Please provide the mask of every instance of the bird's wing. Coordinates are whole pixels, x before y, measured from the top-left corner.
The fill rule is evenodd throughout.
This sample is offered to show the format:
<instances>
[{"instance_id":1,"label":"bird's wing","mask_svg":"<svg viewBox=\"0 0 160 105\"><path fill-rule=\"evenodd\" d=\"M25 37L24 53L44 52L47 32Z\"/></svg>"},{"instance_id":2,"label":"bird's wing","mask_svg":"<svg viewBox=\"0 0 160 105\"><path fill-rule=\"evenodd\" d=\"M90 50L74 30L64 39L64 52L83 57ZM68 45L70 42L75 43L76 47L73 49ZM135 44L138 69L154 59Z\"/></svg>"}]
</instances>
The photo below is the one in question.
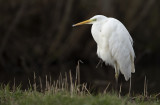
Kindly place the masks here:
<instances>
[{"instance_id":1,"label":"bird's wing","mask_svg":"<svg viewBox=\"0 0 160 105\"><path fill-rule=\"evenodd\" d=\"M110 37L109 40L109 49L112 56L115 61L118 65L118 68L124 76L127 81L131 76L131 72L132 72L136 71L134 69L134 51L132 45L132 39L129 33L125 27L121 23L115 26L117 27L114 27L114 31L112 32Z\"/></svg>"}]
</instances>

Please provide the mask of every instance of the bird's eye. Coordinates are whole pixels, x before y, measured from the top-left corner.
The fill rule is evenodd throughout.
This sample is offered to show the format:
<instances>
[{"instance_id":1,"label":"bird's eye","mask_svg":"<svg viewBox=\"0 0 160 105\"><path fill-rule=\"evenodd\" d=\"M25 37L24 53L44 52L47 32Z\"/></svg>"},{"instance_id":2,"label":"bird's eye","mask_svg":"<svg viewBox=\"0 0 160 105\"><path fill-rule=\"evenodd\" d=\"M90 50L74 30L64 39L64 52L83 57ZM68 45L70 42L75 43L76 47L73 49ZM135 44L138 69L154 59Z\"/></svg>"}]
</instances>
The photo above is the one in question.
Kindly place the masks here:
<instances>
[{"instance_id":1,"label":"bird's eye","mask_svg":"<svg viewBox=\"0 0 160 105\"><path fill-rule=\"evenodd\" d=\"M93 21L96 21L98 19L93 19Z\"/></svg>"}]
</instances>

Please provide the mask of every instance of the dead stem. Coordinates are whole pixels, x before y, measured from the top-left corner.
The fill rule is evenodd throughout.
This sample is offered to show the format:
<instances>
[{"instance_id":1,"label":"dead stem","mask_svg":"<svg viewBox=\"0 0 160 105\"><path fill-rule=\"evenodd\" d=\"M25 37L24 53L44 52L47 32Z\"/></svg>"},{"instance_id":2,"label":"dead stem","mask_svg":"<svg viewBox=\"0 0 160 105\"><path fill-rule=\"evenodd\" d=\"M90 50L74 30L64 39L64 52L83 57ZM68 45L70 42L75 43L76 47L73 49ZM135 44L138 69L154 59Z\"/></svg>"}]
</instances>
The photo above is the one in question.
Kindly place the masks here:
<instances>
[{"instance_id":1,"label":"dead stem","mask_svg":"<svg viewBox=\"0 0 160 105\"><path fill-rule=\"evenodd\" d=\"M110 85L110 84L109 82L103 93L104 94L106 94L106 92Z\"/></svg>"},{"instance_id":2,"label":"dead stem","mask_svg":"<svg viewBox=\"0 0 160 105\"><path fill-rule=\"evenodd\" d=\"M121 90L122 84L120 84L119 95L119 99L121 96Z\"/></svg>"}]
</instances>

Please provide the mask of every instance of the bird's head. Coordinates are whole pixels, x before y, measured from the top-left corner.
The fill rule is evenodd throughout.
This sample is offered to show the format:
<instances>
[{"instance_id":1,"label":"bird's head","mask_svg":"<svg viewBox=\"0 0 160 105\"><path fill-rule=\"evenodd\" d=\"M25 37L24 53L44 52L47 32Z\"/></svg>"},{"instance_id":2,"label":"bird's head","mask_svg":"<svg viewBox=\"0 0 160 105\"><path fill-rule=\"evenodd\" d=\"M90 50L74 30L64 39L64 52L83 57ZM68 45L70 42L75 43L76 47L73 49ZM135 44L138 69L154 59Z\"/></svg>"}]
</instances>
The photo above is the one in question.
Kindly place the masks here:
<instances>
[{"instance_id":1,"label":"bird's head","mask_svg":"<svg viewBox=\"0 0 160 105\"><path fill-rule=\"evenodd\" d=\"M107 17L102 15L98 15L94 16L91 18L87 20L80 22L71 26L74 26L72 27L81 25L86 24L93 24L97 22L103 21L103 20L107 19Z\"/></svg>"}]
</instances>

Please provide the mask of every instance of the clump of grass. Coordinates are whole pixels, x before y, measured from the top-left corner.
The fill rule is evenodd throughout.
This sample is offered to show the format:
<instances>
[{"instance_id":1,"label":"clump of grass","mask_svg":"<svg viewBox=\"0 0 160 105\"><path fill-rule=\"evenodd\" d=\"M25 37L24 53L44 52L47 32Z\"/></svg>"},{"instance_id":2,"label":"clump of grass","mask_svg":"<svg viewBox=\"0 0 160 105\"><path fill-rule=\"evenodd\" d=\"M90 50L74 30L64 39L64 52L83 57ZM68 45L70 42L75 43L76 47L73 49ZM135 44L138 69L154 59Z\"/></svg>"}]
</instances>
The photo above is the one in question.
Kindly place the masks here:
<instances>
[{"instance_id":1,"label":"clump of grass","mask_svg":"<svg viewBox=\"0 0 160 105\"><path fill-rule=\"evenodd\" d=\"M99 95L95 96L87 94L83 95L73 94L71 96L70 92L60 92L54 93L47 91L43 92L31 91L23 91L19 89L18 88L15 92L11 92L8 88L8 86L4 87L6 88L0 90L0 104L3 105L123 105L127 102L126 99L121 100L121 99L114 95L108 95L110 94L103 95Z\"/></svg>"},{"instance_id":2,"label":"clump of grass","mask_svg":"<svg viewBox=\"0 0 160 105\"><path fill-rule=\"evenodd\" d=\"M160 103L158 99L157 98L158 94L154 96L148 96L147 91L147 85L146 78L144 84L145 93L141 95L138 95L133 97L127 96L123 96L123 97L120 95L121 91L121 86L118 94L113 92L107 92L107 90L110 84L109 83L103 93L100 93L96 95L92 95L87 88L87 84L86 83L80 84L80 61L78 61L78 64L76 68L76 75L74 79L73 79L71 71L69 73L65 73L65 76L60 75L58 80L54 81L52 80L50 76L46 76L45 82L45 86L42 82L41 77L37 78L35 74L34 75L34 81L32 85L30 79L29 82L29 88L25 90L21 90L21 85L17 87L16 88L15 82L12 88L9 84L7 85L1 85L0 88L0 105L159 105ZM37 80L39 81L37 84Z\"/></svg>"}]
</instances>

